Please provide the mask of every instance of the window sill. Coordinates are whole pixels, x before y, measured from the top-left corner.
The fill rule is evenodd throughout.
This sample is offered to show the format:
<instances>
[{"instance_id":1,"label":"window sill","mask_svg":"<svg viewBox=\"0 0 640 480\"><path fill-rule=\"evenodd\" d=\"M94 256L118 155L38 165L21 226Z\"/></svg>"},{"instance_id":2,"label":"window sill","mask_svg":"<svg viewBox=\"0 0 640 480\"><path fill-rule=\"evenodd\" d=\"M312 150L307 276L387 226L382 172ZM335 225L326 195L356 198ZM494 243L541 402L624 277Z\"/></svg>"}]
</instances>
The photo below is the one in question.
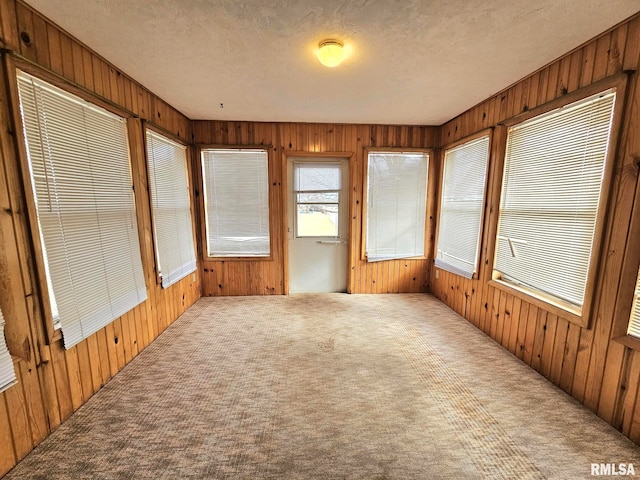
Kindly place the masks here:
<instances>
[{"instance_id":1,"label":"window sill","mask_svg":"<svg viewBox=\"0 0 640 480\"><path fill-rule=\"evenodd\" d=\"M241 261L245 262L256 261L273 261L273 255L267 256L211 256L205 257L205 261L210 262L224 262L228 261L232 262Z\"/></svg>"},{"instance_id":2,"label":"window sill","mask_svg":"<svg viewBox=\"0 0 640 480\"><path fill-rule=\"evenodd\" d=\"M367 256L364 256L360 259L368 263L378 263L390 261L406 261L427 260L429 259L425 256L421 256L407 257L395 258L385 259L370 261Z\"/></svg>"},{"instance_id":3,"label":"window sill","mask_svg":"<svg viewBox=\"0 0 640 480\"><path fill-rule=\"evenodd\" d=\"M487 284L507 293L515 296L548 312L563 318L581 327L588 328L588 319L583 314L582 309L563 301L544 294L497 279L491 279Z\"/></svg>"},{"instance_id":4,"label":"window sill","mask_svg":"<svg viewBox=\"0 0 640 480\"><path fill-rule=\"evenodd\" d=\"M637 338L630 335L625 335L613 338L613 340L633 350L640 351L640 339Z\"/></svg>"},{"instance_id":5,"label":"window sill","mask_svg":"<svg viewBox=\"0 0 640 480\"><path fill-rule=\"evenodd\" d=\"M54 327L53 333L52 334L49 339L48 345L50 345L54 344L63 340L62 335L62 331L60 327Z\"/></svg>"},{"instance_id":6,"label":"window sill","mask_svg":"<svg viewBox=\"0 0 640 480\"><path fill-rule=\"evenodd\" d=\"M445 262L440 261L440 263L436 258L434 265L436 269L445 271L458 276L468 279L477 279L477 271L471 272L465 271L449 264Z\"/></svg>"}]
</instances>

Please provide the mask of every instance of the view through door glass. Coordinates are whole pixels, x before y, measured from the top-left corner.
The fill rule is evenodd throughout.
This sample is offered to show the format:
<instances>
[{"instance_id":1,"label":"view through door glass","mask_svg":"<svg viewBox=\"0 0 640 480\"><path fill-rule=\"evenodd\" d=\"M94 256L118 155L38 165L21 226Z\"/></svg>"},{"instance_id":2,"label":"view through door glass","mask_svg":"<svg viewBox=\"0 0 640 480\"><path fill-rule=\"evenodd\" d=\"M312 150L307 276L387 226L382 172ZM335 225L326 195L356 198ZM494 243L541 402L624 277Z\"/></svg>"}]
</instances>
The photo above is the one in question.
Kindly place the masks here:
<instances>
[{"instance_id":1,"label":"view through door glass","mask_svg":"<svg viewBox=\"0 0 640 480\"><path fill-rule=\"evenodd\" d=\"M341 183L341 166L337 164L313 164L297 163L295 167L296 213L296 237L339 237L339 206Z\"/></svg>"}]
</instances>

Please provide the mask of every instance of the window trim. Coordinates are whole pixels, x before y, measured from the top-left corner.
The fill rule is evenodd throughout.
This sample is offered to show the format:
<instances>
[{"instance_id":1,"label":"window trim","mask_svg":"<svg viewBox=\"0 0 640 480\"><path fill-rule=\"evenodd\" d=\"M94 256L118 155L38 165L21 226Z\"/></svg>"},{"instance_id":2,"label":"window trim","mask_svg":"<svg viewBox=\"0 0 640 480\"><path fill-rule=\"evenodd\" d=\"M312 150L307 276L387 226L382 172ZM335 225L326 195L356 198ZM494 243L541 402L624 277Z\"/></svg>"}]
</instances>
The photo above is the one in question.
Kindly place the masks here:
<instances>
[{"instance_id":1,"label":"window trim","mask_svg":"<svg viewBox=\"0 0 640 480\"><path fill-rule=\"evenodd\" d=\"M435 183L437 175L435 171L436 164L435 157L435 149L431 148L399 147L374 147L370 146L363 149L362 198L362 212L361 231L360 260L368 262L368 257L366 253L367 229L368 181L367 181L369 158L369 153L392 153L396 154L407 153L422 153L428 155L425 215L424 255L397 259L382 260L375 263L380 263L392 261L411 260L421 260L428 259L432 249L430 243L434 241L429 234L433 229L434 205L433 192L437 189Z\"/></svg>"},{"instance_id":2,"label":"window trim","mask_svg":"<svg viewBox=\"0 0 640 480\"><path fill-rule=\"evenodd\" d=\"M594 95L609 89L615 89L616 95L607 154L605 161L599 206L597 210L590 265L588 271L583 304L581 308L535 290L502 281L495 269L495 261L500 201L506 156L507 133L505 128L504 143L501 147L501 159L499 163L502 167L499 181L500 185L492 193L491 203L497 206L493 212L495 219L492 225L492 254L490 258L490 278L488 284L561 317L584 328L590 328L595 302L595 294L601 286L602 281L599 277L598 273L603 262L606 221L607 213L611 207L611 193L622 130L621 126L626 104L627 94L628 75L624 73L609 77L545 103L526 112L507 119L499 125L506 127L514 126L532 118L552 111Z\"/></svg>"},{"instance_id":3,"label":"window trim","mask_svg":"<svg viewBox=\"0 0 640 480\"><path fill-rule=\"evenodd\" d=\"M198 162L198 186L201 192L199 196L198 206L200 210L199 220L201 223L200 231L201 230L200 236L202 244L202 254L204 261L218 261L222 262L227 261L273 261L275 247L274 243L275 221L275 215L280 214L274 207L274 189L278 187L274 180L274 146L269 144L257 145L239 145L235 144L231 145L215 144L197 144L196 151ZM209 256L208 251L204 183L202 157L202 150L220 150L264 150L267 154L268 195L269 215L269 227L270 247L268 256Z\"/></svg>"},{"instance_id":4,"label":"window trim","mask_svg":"<svg viewBox=\"0 0 640 480\"><path fill-rule=\"evenodd\" d=\"M640 246L629 240L633 238L640 238L640 175L636 180L635 198L632 206L630 223L625 250L623 257L620 277L618 285L613 316L613 324L611 334L612 339L630 348L640 351L640 339L627 334L635 293L635 288L640 266Z\"/></svg>"},{"instance_id":5,"label":"window trim","mask_svg":"<svg viewBox=\"0 0 640 480\"><path fill-rule=\"evenodd\" d=\"M34 313L43 327L38 329L46 345L50 345L63 341L61 326L55 326L51 308L45 268L45 261L42 249L42 240L38 223L37 210L30 173L26 142L22 134L23 128L18 90L17 69L37 78L125 119L128 125L133 114L111 102L107 99L79 86L65 78L57 75L37 65L13 55L5 55L5 67L7 74L8 100L10 113L9 120L13 128L17 161L20 170L19 175L23 193L30 238L30 252L33 256L33 273L38 299L35 303L40 311ZM129 164L132 171L132 182L134 177L133 170L131 136L127 127L129 146ZM139 234L139 238L144 274L145 270L144 258L145 250L143 236ZM134 191L134 204L137 212L139 197Z\"/></svg>"},{"instance_id":6,"label":"window trim","mask_svg":"<svg viewBox=\"0 0 640 480\"><path fill-rule=\"evenodd\" d=\"M148 195L146 199L148 203L151 226L151 249L153 257L154 267L153 273L157 285L162 285L162 277L160 273L159 258L159 254L156 241L156 221L153 212L153 201L151 193L151 178L148 164L149 162L147 142L147 132L150 131L156 134L163 136L176 143L186 147L186 162L185 169L187 177L187 183L191 215L192 238L196 260L196 273L199 268L198 248L196 239L197 237L194 193L191 156L192 150L191 146L183 139L145 120L142 121L142 140L144 152L144 174L146 182Z\"/></svg>"},{"instance_id":7,"label":"window trim","mask_svg":"<svg viewBox=\"0 0 640 480\"><path fill-rule=\"evenodd\" d=\"M488 137L489 141L487 156L487 163L485 173L483 197L477 248L477 257L475 267L475 272L470 279L478 280L480 275L482 252L484 237L487 226L485 221L486 213L486 208L489 196L489 185L491 168L493 161L492 155L494 146L493 141L494 127L489 127L445 145L440 149L438 161L439 172L438 173L438 186L435 199L437 215L434 234L432 258L436 261L437 253L440 224L444 175L445 169L445 155L447 151L486 136ZM460 275L447 269L434 264L434 269L443 270L458 276Z\"/></svg>"}]
</instances>

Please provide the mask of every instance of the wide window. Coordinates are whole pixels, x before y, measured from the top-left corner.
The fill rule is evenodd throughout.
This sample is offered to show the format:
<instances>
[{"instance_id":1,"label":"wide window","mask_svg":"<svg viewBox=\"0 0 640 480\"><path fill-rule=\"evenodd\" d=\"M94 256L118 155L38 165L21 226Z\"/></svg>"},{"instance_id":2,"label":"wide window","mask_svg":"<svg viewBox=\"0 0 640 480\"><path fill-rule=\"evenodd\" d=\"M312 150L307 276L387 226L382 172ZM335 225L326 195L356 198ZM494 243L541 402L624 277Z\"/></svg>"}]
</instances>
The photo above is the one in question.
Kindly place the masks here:
<instances>
[{"instance_id":1,"label":"wide window","mask_svg":"<svg viewBox=\"0 0 640 480\"><path fill-rule=\"evenodd\" d=\"M268 155L267 150L247 149L203 149L201 153L202 159L205 200L207 246L209 256L252 256L261 257L270 256Z\"/></svg>"},{"instance_id":2,"label":"wide window","mask_svg":"<svg viewBox=\"0 0 640 480\"><path fill-rule=\"evenodd\" d=\"M494 277L551 300L571 312L581 315L592 258L595 231L613 115L615 91L607 91L534 118L511 127L508 132L495 261Z\"/></svg>"},{"instance_id":3,"label":"wide window","mask_svg":"<svg viewBox=\"0 0 640 480\"><path fill-rule=\"evenodd\" d=\"M632 309L627 334L640 339L640 270L636 284Z\"/></svg>"},{"instance_id":4,"label":"wide window","mask_svg":"<svg viewBox=\"0 0 640 480\"><path fill-rule=\"evenodd\" d=\"M147 153L153 212L153 223L155 238L156 260L163 287L171 285L196 269L196 263L191 216L190 199L187 172L187 160L186 147L148 129L146 133Z\"/></svg>"},{"instance_id":5,"label":"wide window","mask_svg":"<svg viewBox=\"0 0 640 480\"><path fill-rule=\"evenodd\" d=\"M66 348L73 346L145 300L146 290L141 260L130 167L126 123L124 119L20 71L18 77L20 104L37 212L53 316L59 318Z\"/></svg>"},{"instance_id":6,"label":"wide window","mask_svg":"<svg viewBox=\"0 0 640 480\"><path fill-rule=\"evenodd\" d=\"M476 272L480 239L487 165L489 154L489 136L485 136L444 151L444 169L435 266L463 276L471 279Z\"/></svg>"},{"instance_id":7,"label":"wide window","mask_svg":"<svg viewBox=\"0 0 640 480\"><path fill-rule=\"evenodd\" d=\"M4 319L1 309L0 312L0 392L1 392L15 383L16 379L14 367L12 359L7 347L4 334Z\"/></svg>"},{"instance_id":8,"label":"wide window","mask_svg":"<svg viewBox=\"0 0 640 480\"><path fill-rule=\"evenodd\" d=\"M429 155L425 153L417 152L368 152L366 223L366 255L369 262L394 259L424 256L427 176Z\"/></svg>"}]
</instances>

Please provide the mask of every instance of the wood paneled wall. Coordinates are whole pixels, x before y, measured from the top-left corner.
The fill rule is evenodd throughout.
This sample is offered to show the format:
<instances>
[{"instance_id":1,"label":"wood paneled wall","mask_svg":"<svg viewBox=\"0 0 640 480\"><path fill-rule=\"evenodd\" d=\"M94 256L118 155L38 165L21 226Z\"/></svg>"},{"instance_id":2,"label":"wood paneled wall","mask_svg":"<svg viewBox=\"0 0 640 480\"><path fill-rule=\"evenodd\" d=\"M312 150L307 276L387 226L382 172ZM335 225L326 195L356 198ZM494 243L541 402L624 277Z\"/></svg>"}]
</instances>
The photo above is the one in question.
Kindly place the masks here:
<instances>
[{"instance_id":1,"label":"wood paneled wall","mask_svg":"<svg viewBox=\"0 0 640 480\"><path fill-rule=\"evenodd\" d=\"M49 344L45 333L31 237L26 209L26 198L16 146L21 134L14 129L9 102L7 81L12 79L5 62L0 69L0 250L0 303L6 319L6 336L14 361L19 383L0 394L0 477L87 400L154 339L200 296L199 272L163 290L156 282L151 234L151 225L141 120L145 119L181 138L189 140L191 126L189 120L97 55L25 5L13 0L0 0L0 35L3 48L49 71L62 82L69 82L92 98L125 110L135 117L130 120L131 156L143 261L149 297L147 301L73 348L65 351L59 341Z\"/></svg>"},{"instance_id":2,"label":"wood paneled wall","mask_svg":"<svg viewBox=\"0 0 640 480\"><path fill-rule=\"evenodd\" d=\"M521 359L636 442L640 444L640 404L638 400L640 375L640 353L610 339L617 294L627 242L638 244L638 238L627 238L638 178L640 147L640 77L637 72L640 61L640 16L636 16L629 21L602 35L485 101L444 125L441 131L441 145L445 145L483 129L497 125L504 120L605 78L627 71L636 71L629 79L626 107L609 205L604 246L600 253L600 272L590 329L582 328L561 317L488 285L495 239L487 234L496 217L502 171L494 166L490 171L483 243L479 280L468 280L441 270L434 270L432 277L432 293ZM496 155L496 146L493 150L493 161Z\"/></svg>"},{"instance_id":3,"label":"wood paneled wall","mask_svg":"<svg viewBox=\"0 0 640 480\"><path fill-rule=\"evenodd\" d=\"M437 127L326 124L233 122L220 121L196 121L193 125L193 141L197 144L209 144L233 146L247 146L268 145L273 147L273 154L270 159L271 193L270 211L272 218L271 228L273 255L271 260L205 260L202 266L203 296L230 295L280 294L285 292L286 259L284 226L286 203L285 181L287 156L302 156L331 153L338 157L351 157L349 174L350 184L350 205L349 274L348 292L356 293L427 292L431 260L425 258L367 263L361 256L365 148L431 148L437 145L439 132ZM428 230L432 238L435 202L428 199ZM435 192L436 168L430 168L430 192ZM428 251L431 251L432 239L428 238ZM194 157L194 164L199 165L199 159ZM201 187L201 177L195 183Z\"/></svg>"}]
</instances>

